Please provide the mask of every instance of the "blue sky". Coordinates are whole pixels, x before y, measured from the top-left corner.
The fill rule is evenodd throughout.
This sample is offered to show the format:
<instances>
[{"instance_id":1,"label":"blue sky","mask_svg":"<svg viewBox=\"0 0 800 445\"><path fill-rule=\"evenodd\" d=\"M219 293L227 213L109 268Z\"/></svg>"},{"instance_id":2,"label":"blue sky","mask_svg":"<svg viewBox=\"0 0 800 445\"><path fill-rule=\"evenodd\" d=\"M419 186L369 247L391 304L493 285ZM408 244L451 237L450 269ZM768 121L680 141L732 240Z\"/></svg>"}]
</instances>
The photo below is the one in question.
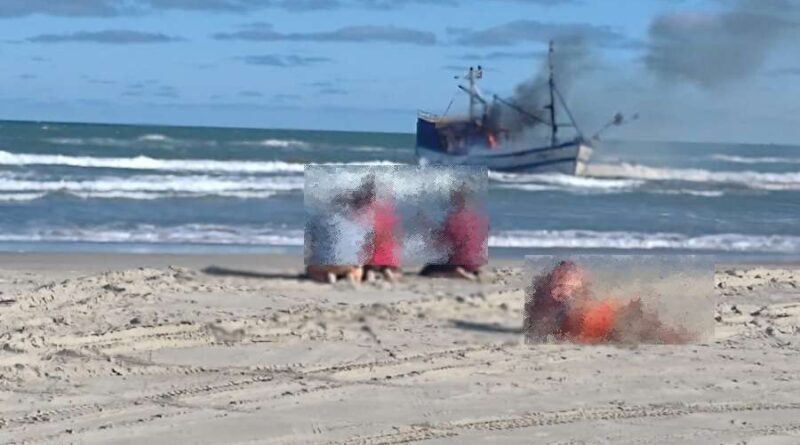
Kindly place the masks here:
<instances>
[{"instance_id":1,"label":"blue sky","mask_svg":"<svg viewBox=\"0 0 800 445\"><path fill-rule=\"evenodd\" d=\"M487 67L483 87L488 92L511 95L515 85L538 73L547 41L578 37L589 54L563 89L583 126L591 131L617 110L641 113L640 121L618 130L614 136L639 139L797 143L800 136L800 0L150 0L1 0L0 5L0 118L15 119L391 131L413 131L416 110L442 111L454 96L456 108L465 105L452 77L473 63Z\"/></svg>"}]
</instances>

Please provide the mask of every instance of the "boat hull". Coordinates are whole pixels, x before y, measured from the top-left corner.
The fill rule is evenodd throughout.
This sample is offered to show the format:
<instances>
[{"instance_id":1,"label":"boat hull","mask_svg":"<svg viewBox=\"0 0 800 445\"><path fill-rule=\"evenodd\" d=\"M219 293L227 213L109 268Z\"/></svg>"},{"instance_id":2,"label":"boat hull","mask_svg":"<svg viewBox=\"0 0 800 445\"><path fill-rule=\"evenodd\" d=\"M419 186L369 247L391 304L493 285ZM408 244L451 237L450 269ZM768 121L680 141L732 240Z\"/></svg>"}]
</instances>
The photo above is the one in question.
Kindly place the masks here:
<instances>
[{"instance_id":1,"label":"boat hull","mask_svg":"<svg viewBox=\"0 0 800 445\"><path fill-rule=\"evenodd\" d=\"M550 146L510 151L497 149L493 150L480 149L471 151L467 154L461 155L451 154L419 146L415 149L418 160L422 165L449 165L486 166L489 170L503 172L550 173L559 173L573 175L580 175L584 174L592 152L591 146L579 141Z\"/></svg>"}]
</instances>

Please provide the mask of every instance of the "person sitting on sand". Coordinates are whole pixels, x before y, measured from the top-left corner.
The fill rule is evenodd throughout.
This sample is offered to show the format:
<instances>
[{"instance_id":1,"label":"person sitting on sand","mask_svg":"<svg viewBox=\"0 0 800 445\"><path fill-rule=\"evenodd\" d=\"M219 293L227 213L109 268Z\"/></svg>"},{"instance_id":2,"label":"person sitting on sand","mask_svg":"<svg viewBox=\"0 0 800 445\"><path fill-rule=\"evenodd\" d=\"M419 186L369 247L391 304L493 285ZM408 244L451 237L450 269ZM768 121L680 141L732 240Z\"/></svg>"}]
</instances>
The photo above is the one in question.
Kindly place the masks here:
<instances>
[{"instance_id":1,"label":"person sitting on sand","mask_svg":"<svg viewBox=\"0 0 800 445\"><path fill-rule=\"evenodd\" d=\"M400 222L392 198L388 197L379 198L377 195L374 175L368 175L358 193L359 201L367 203L359 210L361 220L366 222L370 227L370 235L365 245L366 261L364 268L367 281L371 281L378 273L389 281L395 281L401 276L400 265L400 244L399 240Z\"/></svg>"},{"instance_id":2,"label":"person sitting on sand","mask_svg":"<svg viewBox=\"0 0 800 445\"><path fill-rule=\"evenodd\" d=\"M442 227L436 234L436 238L441 247L447 254L446 264L427 264L419 274L425 276L431 276L461 278L472 280L479 279L480 267L487 263L487 247L489 228L488 218L469 201L467 187L463 185L451 193L451 207Z\"/></svg>"},{"instance_id":3,"label":"person sitting on sand","mask_svg":"<svg viewBox=\"0 0 800 445\"><path fill-rule=\"evenodd\" d=\"M547 274L534 279L532 292L525 304L525 331L530 339L540 341L551 339L572 341L577 343L592 344L611 342L684 343L692 339L688 332L664 326L656 315L644 311L641 299L636 298L626 302L611 298L595 299L590 290L588 278L584 270L573 262L564 261Z\"/></svg>"},{"instance_id":4,"label":"person sitting on sand","mask_svg":"<svg viewBox=\"0 0 800 445\"><path fill-rule=\"evenodd\" d=\"M363 248L367 240L368 228L357 220L355 215L365 203L356 197L343 195L333 200L332 210L328 212L320 212L308 220L306 231L306 254L307 274L314 281L334 283L339 279L345 277L355 284L363 281L363 265L364 261Z\"/></svg>"}]
</instances>

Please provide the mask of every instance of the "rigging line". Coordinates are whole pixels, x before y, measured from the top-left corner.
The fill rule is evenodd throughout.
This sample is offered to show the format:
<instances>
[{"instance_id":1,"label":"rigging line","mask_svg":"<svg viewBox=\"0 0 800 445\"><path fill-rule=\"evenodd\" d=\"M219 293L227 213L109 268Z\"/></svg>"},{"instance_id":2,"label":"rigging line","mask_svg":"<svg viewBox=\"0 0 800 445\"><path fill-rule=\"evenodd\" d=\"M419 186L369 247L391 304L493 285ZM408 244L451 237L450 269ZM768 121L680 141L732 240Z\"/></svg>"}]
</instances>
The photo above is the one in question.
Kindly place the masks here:
<instances>
[{"instance_id":1,"label":"rigging line","mask_svg":"<svg viewBox=\"0 0 800 445\"><path fill-rule=\"evenodd\" d=\"M442 117L446 117L452 106L454 102L456 95L455 93L454 93L449 102L449 103L444 112L442 115Z\"/></svg>"},{"instance_id":2,"label":"rigging line","mask_svg":"<svg viewBox=\"0 0 800 445\"><path fill-rule=\"evenodd\" d=\"M562 106L565 110L570 119L575 130L583 140L584 136L577 124L577 122L567 105L565 101L558 88L554 86L553 90L554 90Z\"/></svg>"},{"instance_id":3,"label":"rigging line","mask_svg":"<svg viewBox=\"0 0 800 445\"><path fill-rule=\"evenodd\" d=\"M520 106L504 99L494 94L495 99L513 110L527 117L546 125L550 125L550 122L547 121L524 109Z\"/></svg>"}]
</instances>

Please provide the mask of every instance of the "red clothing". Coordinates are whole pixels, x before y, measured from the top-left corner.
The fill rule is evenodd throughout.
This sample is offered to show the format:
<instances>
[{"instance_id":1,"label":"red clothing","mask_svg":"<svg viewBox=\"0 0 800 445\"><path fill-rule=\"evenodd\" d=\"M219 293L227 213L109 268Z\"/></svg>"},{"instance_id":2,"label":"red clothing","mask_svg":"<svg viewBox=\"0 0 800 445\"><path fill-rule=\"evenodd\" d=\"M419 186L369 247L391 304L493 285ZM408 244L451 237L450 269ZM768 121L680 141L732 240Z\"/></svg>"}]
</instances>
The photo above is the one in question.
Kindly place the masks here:
<instances>
[{"instance_id":1,"label":"red clothing","mask_svg":"<svg viewBox=\"0 0 800 445\"><path fill-rule=\"evenodd\" d=\"M586 344L595 344L608 341L616 325L617 315L619 311L619 304L612 300L601 300L599 301L589 301L572 311L567 317L564 324L564 333L574 341Z\"/></svg>"},{"instance_id":2,"label":"red clothing","mask_svg":"<svg viewBox=\"0 0 800 445\"><path fill-rule=\"evenodd\" d=\"M374 202L371 207L373 222L374 244L372 254L366 264L371 266L390 267L396 268L400 266L400 254L399 243L397 239L397 232L399 228L399 221L393 203L387 200Z\"/></svg>"},{"instance_id":3,"label":"red clothing","mask_svg":"<svg viewBox=\"0 0 800 445\"><path fill-rule=\"evenodd\" d=\"M450 250L448 265L460 266L469 269L477 269L488 261L487 254L487 246L489 227L488 219L482 214L469 206L466 206L451 213L446 219L443 233L444 239Z\"/></svg>"}]
</instances>

